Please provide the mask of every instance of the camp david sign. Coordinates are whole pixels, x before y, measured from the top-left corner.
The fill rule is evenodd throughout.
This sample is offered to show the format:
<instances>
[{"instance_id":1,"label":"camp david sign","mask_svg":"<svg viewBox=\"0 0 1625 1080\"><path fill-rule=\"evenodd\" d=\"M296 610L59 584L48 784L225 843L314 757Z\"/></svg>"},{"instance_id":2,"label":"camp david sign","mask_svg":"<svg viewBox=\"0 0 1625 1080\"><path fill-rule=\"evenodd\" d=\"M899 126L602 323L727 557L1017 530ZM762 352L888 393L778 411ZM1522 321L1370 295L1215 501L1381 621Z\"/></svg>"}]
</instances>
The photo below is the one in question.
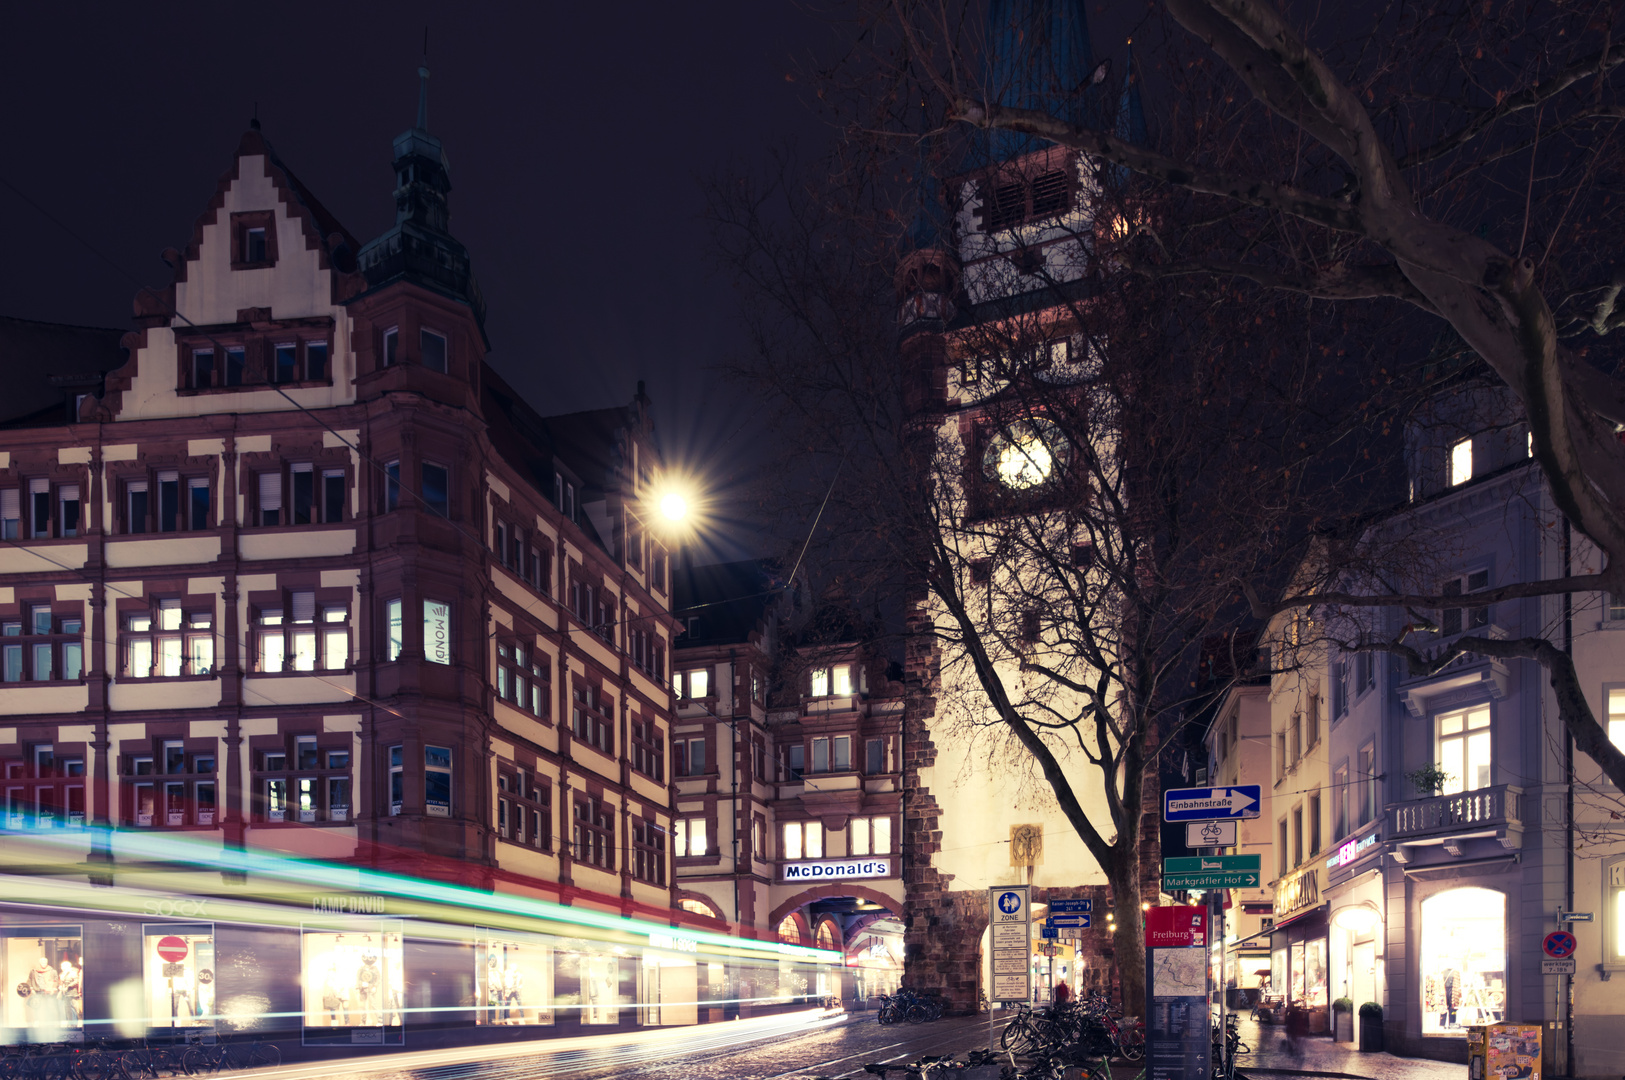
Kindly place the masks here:
<instances>
[{"instance_id":1,"label":"camp david sign","mask_svg":"<svg viewBox=\"0 0 1625 1080\"><path fill-rule=\"evenodd\" d=\"M783 876L785 881L835 880L886 877L891 876L890 860L886 858L857 858L845 859L786 862L783 867Z\"/></svg>"}]
</instances>

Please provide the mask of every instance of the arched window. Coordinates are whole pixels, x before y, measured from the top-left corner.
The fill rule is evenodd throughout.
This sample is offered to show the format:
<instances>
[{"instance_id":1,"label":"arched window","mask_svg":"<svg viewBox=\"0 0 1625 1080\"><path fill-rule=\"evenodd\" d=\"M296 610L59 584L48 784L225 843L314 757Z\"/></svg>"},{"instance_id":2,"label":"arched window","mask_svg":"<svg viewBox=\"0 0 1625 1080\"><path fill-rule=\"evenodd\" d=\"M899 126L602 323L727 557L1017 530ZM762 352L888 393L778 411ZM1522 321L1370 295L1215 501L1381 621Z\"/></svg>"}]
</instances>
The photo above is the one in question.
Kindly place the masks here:
<instances>
[{"instance_id":1,"label":"arched window","mask_svg":"<svg viewBox=\"0 0 1625 1080\"><path fill-rule=\"evenodd\" d=\"M816 947L823 949L838 950L841 946L834 923L827 919L820 922L818 926L815 939Z\"/></svg>"},{"instance_id":2,"label":"arched window","mask_svg":"<svg viewBox=\"0 0 1625 1080\"><path fill-rule=\"evenodd\" d=\"M679 906L683 910L713 918L720 918L719 913L707 903L698 900L685 898L679 901Z\"/></svg>"},{"instance_id":3,"label":"arched window","mask_svg":"<svg viewBox=\"0 0 1625 1080\"><path fill-rule=\"evenodd\" d=\"M792 944L802 944L801 930L793 916L786 916L778 926L778 935L781 942Z\"/></svg>"},{"instance_id":4,"label":"arched window","mask_svg":"<svg viewBox=\"0 0 1625 1080\"><path fill-rule=\"evenodd\" d=\"M1501 1023L1506 1016L1506 895L1499 891L1465 886L1439 893L1421 903L1421 938L1419 966L1423 1034L1465 1034L1468 1026Z\"/></svg>"}]
</instances>

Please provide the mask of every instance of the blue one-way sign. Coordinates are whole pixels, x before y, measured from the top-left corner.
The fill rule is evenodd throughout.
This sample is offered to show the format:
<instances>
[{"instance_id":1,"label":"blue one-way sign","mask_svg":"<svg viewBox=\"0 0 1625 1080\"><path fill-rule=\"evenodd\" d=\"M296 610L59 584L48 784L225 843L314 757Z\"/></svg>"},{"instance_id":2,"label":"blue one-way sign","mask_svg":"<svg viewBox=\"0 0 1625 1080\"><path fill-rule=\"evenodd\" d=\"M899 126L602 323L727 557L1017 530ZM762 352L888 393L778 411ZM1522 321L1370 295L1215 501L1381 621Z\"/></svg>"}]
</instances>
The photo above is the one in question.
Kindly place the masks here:
<instances>
[{"instance_id":1,"label":"blue one-way sign","mask_svg":"<svg viewBox=\"0 0 1625 1080\"><path fill-rule=\"evenodd\" d=\"M1261 785L1240 785L1227 787L1208 788L1172 789L1165 792L1164 820L1170 822L1259 817L1261 808Z\"/></svg>"},{"instance_id":2,"label":"blue one-way sign","mask_svg":"<svg viewBox=\"0 0 1625 1080\"><path fill-rule=\"evenodd\" d=\"M1049 914L1045 921L1045 927L1056 928L1064 927L1073 928L1091 928L1091 915L1086 913Z\"/></svg>"}]
</instances>

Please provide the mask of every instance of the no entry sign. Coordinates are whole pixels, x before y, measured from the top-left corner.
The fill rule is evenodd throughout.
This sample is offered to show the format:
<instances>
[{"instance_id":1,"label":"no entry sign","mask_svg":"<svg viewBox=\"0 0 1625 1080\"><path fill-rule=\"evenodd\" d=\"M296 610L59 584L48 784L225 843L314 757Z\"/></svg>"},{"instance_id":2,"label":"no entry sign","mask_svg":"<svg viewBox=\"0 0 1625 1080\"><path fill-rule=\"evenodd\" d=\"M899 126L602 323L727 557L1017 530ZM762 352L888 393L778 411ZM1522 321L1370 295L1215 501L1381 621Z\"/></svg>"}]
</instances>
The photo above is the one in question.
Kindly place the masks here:
<instances>
[{"instance_id":1,"label":"no entry sign","mask_svg":"<svg viewBox=\"0 0 1625 1080\"><path fill-rule=\"evenodd\" d=\"M166 962L177 963L185 959L189 950L187 943L182 938L175 936L165 936L156 944L156 950L159 957Z\"/></svg>"}]
</instances>

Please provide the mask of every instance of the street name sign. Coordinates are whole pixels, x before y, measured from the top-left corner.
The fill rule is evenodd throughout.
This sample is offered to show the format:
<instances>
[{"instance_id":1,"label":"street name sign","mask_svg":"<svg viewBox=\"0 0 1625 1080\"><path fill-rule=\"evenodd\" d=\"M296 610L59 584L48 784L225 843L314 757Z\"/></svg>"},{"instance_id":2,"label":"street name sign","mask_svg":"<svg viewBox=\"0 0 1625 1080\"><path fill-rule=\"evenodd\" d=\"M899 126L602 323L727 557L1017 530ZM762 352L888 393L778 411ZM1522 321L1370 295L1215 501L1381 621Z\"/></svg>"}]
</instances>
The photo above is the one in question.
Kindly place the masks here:
<instances>
[{"instance_id":1,"label":"street name sign","mask_svg":"<svg viewBox=\"0 0 1625 1080\"><path fill-rule=\"evenodd\" d=\"M1234 871L1227 872L1164 874L1160 882L1163 891L1202 889L1233 888L1252 888L1258 885L1260 876L1258 872Z\"/></svg>"},{"instance_id":2,"label":"street name sign","mask_svg":"<svg viewBox=\"0 0 1625 1080\"><path fill-rule=\"evenodd\" d=\"M992 991L989 999L996 1002L1027 1002L1031 1000L1031 963L1032 941L1031 911L1028 885L989 888L989 902L992 973Z\"/></svg>"},{"instance_id":3,"label":"street name sign","mask_svg":"<svg viewBox=\"0 0 1625 1080\"><path fill-rule=\"evenodd\" d=\"M1048 910L1051 914L1067 912L1092 912L1092 900L1087 898L1079 899L1061 899L1049 901Z\"/></svg>"},{"instance_id":4,"label":"street name sign","mask_svg":"<svg viewBox=\"0 0 1625 1080\"><path fill-rule=\"evenodd\" d=\"M1257 873L1261 871L1261 855L1255 854L1241 855L1181 857L1164 858L1164 874L1176 874L1241 871Z\"/></svg>"},{"instance_id":5,"label":"street name sign","mask_svg":"<svg viewBox=\"0 0 1625 1080\"><path fill-rule=\"evenodd\" d=\"M1193 848L1212 847L1232 847L1238 844L1238 825L1235 819L1185 823L1186 845Z\"/></svg>"},{"instance_id":6,"label":"street name sign","mask_svg":"<svg viewBox=\"0 0 1625 1080\"><path fill-rule=\"evenodd\" d=\"M1091 924L1091 915L1087 913L1064 913L1049 915L1046 919L1045 926L1049 928L1067 927L1072 928L1089 928Z\"/></svg>"},{"instance_id":7,"label":"street name sign","mask_svg":"<svg viewBox=\"0 0 1625 1080\"><path fill-rule=\"evenodd\" d=\"M1240 785L1227 787L1171 789L1164 793L1164 820L1168 822L1182 822L1221 819L1258 818L1261 811L1261 785Z\"/></svg>"}]
</instances>

